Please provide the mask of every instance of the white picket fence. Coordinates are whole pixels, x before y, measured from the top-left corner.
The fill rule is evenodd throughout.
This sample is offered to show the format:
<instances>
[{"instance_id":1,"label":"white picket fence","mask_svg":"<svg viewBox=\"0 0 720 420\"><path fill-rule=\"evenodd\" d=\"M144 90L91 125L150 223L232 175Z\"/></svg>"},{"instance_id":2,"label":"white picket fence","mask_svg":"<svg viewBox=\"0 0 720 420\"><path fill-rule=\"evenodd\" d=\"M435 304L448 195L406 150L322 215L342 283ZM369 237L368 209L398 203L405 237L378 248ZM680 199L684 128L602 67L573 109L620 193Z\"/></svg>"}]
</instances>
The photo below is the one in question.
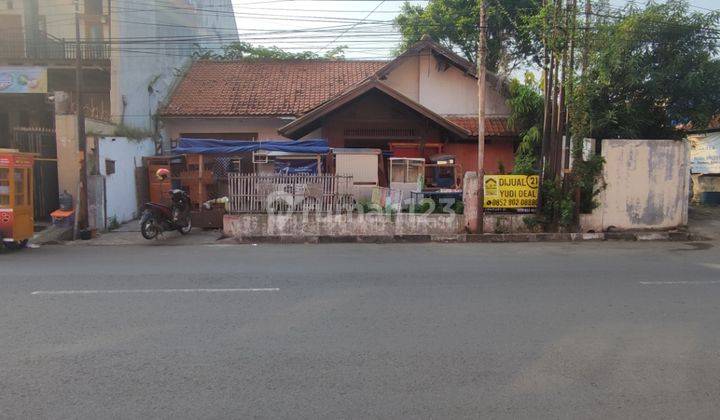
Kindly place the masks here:
<instances>
[{"instance_id":1,"label":"white picket fence","mask_svg":"<svg viewBox=\"0 0 720 420\"><path fill-rule=\"evenodd\" d=\"M238 174L230 173L228 179L229 212L234 213L291 213L304 212L327 213L340 213L352 211L354 204L352 193L353 177L349 176L326 175L282 174Z\"/></svg>"}]
</instances>

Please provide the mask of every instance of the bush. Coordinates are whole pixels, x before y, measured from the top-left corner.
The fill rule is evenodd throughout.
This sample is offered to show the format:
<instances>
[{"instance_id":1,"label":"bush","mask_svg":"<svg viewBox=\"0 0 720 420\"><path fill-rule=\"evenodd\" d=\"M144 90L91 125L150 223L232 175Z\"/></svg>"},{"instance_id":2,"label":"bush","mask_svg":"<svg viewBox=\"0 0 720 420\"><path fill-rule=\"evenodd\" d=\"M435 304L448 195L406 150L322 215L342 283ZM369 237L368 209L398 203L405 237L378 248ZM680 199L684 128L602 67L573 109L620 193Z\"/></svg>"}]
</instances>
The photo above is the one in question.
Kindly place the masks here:
<instances>
[{"instance_id":1,"label":"bush","mask_svg":"<svg viewBox=\"0 0 720 420\"><path fill-rule=\"evenodd\" d=\"M537 230L541 225L541 219L534 215L530 215L522 218L522 220L527 229L532 232Z\"/></svg>"},{"instance_id":2,"label":"bush","mask_svg":"<svg viewBox=\"0 0 720 420\"><path fill-rule=\"evenodd\" d=\"M574 205L572 195L568 192L564 191L559 180L555 181L547 180L541 185L541 196L543 201L542 214L545 224L552 225L556 223L560 226L566 228L572 225L574 212Z\"/></svg>"},{"instance_id":3,"label":"bush","mask_svg":"<svg viewBox=\"0 0 720 420\"><path fill-rule=\"evenodd\" d=\"M602 172L605 161L600 155L593 155L590 159L579 161L574 164L573 170L575 181L580 189L580 213L590 213L601 204L597 200L597 195L607 186L602 178Z\"/></svg>"}]
</instances>

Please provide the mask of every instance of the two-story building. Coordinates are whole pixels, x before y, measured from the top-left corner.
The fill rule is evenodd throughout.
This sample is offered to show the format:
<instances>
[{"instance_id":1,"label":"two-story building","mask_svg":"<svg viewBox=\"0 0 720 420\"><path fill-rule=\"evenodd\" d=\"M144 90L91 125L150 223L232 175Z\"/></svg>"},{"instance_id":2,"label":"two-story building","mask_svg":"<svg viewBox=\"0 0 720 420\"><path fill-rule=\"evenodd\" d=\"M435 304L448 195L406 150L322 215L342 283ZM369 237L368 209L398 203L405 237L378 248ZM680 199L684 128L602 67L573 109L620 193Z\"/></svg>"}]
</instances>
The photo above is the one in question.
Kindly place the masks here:
<instances>
[{"instance_id":1,"label":"two-story building","mask_svg":"<svg viewBox=\"0 0 720 420\"><path fill-rule=\"evenodd\" d=\"M36 169L37 187L35 191L36 217L45 217L57 207L58 190L76 191L79 178L77 133L74 122L78 102L76 96L76 58L80 55L81 77L81 101L88 131L93 132L94 126L111 124L132 127L151 134L156 132L154 115L158 106L171 89L178 71L188 64L194 46L217 47L220 42L231 42L237 35L231 0L167 0L160 4L121 0L77 0L80 40L76 39L76 2L72 0L2 0L0 4L0 148L11 147L41 154Z\"/></svg>"}]
</instances>

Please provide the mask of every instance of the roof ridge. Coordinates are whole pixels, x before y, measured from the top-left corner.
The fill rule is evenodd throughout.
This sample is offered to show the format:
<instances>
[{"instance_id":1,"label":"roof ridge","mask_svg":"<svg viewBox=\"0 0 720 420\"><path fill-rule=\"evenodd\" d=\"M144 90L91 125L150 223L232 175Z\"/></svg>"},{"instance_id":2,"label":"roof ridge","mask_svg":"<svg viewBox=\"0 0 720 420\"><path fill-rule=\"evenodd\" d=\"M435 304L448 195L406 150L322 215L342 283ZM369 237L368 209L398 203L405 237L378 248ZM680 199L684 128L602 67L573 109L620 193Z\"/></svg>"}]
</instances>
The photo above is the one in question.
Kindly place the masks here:
<instances>
[{"instance_id":1,"label":"roof ridge","mask_svg":"<svg viewBox=\"0 0 720 420\"><path fill-rule=\"evenodd\" d=\"M212 59L202 59L194 60L193 63L231 64L234 63L248 63L269 62L288 63L286 62L309 63L316 63L320 62L327 63L387 63L392 60L379 60L361 59L357 60L351 59L327 59L323 58L311 59L303 59L291 58L287 59L279 58L239 58L237 59L224 59L220 60Z\"/></svg>"}]
</instances>

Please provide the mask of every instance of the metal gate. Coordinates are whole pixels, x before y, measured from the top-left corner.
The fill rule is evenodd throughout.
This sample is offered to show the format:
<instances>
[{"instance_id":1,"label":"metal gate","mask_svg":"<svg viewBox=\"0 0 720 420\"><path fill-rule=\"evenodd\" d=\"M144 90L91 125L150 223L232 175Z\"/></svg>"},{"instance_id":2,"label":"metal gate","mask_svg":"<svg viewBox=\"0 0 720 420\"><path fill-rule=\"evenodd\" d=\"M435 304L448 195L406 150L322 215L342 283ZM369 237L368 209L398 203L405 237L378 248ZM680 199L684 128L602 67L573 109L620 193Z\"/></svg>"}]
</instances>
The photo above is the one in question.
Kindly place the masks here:
<instances>
[{"instance_id":1,"label":"metal gate","mask_svg":"<svg viewBox=\"0 0 720 420\"><path fill-rule=\"evenodd\" d=\"M34 220L46 220L50 218L50 213L58 208L58 199L59 195L58 184L57 150L55 133L54 129L38 127L14 127L13 131L12 148L25 152L36 154L34 169Z\"/></svg>"}]
</instances>

